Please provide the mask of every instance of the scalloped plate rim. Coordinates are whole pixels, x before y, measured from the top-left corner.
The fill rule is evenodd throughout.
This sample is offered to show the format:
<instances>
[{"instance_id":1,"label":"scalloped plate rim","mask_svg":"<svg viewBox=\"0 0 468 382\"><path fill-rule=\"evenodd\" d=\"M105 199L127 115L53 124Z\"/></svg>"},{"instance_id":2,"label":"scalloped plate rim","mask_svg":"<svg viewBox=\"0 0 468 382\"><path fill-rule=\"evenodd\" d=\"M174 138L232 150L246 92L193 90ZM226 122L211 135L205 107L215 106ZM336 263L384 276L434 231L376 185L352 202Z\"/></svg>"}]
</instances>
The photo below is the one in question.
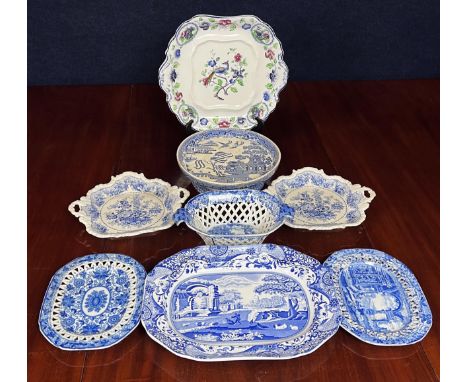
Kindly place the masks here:
<instances>
[{"instance_id":1,"label":"scalloped plate rim","mask_svg":"<svg viewBox=\"0 0 468 382\"><path fill-rule=\"evenodd\" d=\"M73 207L77 204L85 202L89 202L91 195L95 192L105 188L111 186L116 182L128 176L137 178L147 183L156 182L170 190L181 192L185 195L180 198L179 202L174 205L180 205L174 208L172 212L168 211L167 215L172 217L174 212L179 208L180 208L190 195L190 192L185 188L171 184L159 178L146 178L142 172L125 171L117 175L112 175L109 182L95 185L94 187L87 191L86 195L82 196L78 199L70 203L68 207L69 212L79 220L85 227L86 231L93 236L100 238L116 238L132 237L167 229L174 225L173 221L161 226L152 227L144 229L135 230L130 232L125 232L117 234L113 233L109 234L102 234L92 229L91 224L91 220L82 214L82 210L80 206L80 211L76 212Z\"/></svg>"},{"instance_id":2,"label":"scalloped plate rim","mask_svg":"<svg viewBox=\"0 0 468 382\"><path fill-rule=\"evenodd\" d=\"M184 126L186 126L186 122L182 121L178 113L173 111L169 103L172 99L170 92L165 89L162 85L161 77L163 72L169 64L169 58L168 53L172 44L176 39L177 34L183 25L190 22L196 18L203 17L221 19L225 19L243 17L251 17L257 19L261 23L267 26L273 33L274 37L278 43L281 53L281 58L278 62L278 65L281 66L284 71L284 80L277 89L276 101L274 105L262 120L263 124L275 109L280 100L279 96L282 90L286 87L289 76L289 69L284 60L284 50L281 42L277 37L273 29L270 24L264 21L257 16L252 14L244 14L240 15L224 16L208 14L197 14L179 24L174 34L170 39L164 53L164 60L158 69L158 86L162 89L166 96L166 102L169 106L169 110L175 114L178 121ZM257 124L253 124L250 126L243 127L239 130L250 130L255 128ZM208 128L195 128L192 124L191 128L196 131L202 131L211 130Z\"/></svg>"},{"instance_id":3,"label":"scalloped plate rim","mask_svg":"<svg viewBox=\"0 0 468 382\"><path fill-rule=\"evenodd\" d=\"M282 175L275 179L271 183L264 191L275 196L284 203L286 203L276 192L275 185L283 181L293 179L298 175L304 172L314 172L318 173L326 179L330 179L344 183L350 187L353 191L357 191L361 189L370 193L370 196L365 198L368 199L360 204L364 204L364 208L359 210L362 214L361 219L353 223L331 224L327 226L323 225L314 226L316 225L294 224L291 219L286 219L285 224L286 225L292 228L321 231L340 229L357 226L363 223L367 219L366 210L370 207L370 203L372 202L376 195L375 191L368 187L350 181L338 175L327 175L324 170L308 166L297 169L293 169L292 173L288 175Z\"/></svg>"}]
</instances>

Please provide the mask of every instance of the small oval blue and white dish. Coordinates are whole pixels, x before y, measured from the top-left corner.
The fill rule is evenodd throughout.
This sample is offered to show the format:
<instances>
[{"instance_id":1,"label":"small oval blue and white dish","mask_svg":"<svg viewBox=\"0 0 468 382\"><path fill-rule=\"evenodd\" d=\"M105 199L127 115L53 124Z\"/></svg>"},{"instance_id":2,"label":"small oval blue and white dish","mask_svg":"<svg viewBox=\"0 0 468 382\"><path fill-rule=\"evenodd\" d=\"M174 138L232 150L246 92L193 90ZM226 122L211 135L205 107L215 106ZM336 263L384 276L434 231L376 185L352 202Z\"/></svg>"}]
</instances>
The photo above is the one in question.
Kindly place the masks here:
<instances>
[{"instance_id":1,"label":"small oval blue and white dish","mask_svg":"<svg viewBox=\"0 0 468 382\"><path fill-rule=\"evenodd\" d=\"M361 340L370 344L388 346L410 345L420 341L425 337L432 325L432 315L426 298L415 276L403 263L386 253L372 249L345 249L334 253L325 261L324 267L329 269L324 277L324 282L334 287L343 315L341 326L346 330Z\"/></svg>"},{"instance_id":2,"label":"small oval blue and white dish","mask_svg":"<svg viewBox=\"0 0 468 382\"><path fill-rule=\"evenodd\" d=\"M236 129L215 129L196 133L186 138L179 146L177 150L177 161L180 168L199 192L204 192L216 190L227 190L247 188L261 190L264 185L274 174L279 165L281 157L280 150L273 141L258 133Z\"/></svg>"},{"instance_id":3,"label":"small oval blue and white dish","mask_svg":"<svg viewBox=\"0 0 468 382\"><path fill-rule=\"evenodd\" d=\"M358 184L354 184L339 176L332 176L325 174L323 170L310 167L294 170L290 176L281 176L274 180L265 191L276 196L282 201L295 209L295 218L285 223L294 228L300 228L310 230L330 230L360 225L366 218L365 212L376 195L372 189Z\"/></svg>"},{"instance_id":4,"label":"small oval blue and white dish","mask_svg":"<svg viewBox=\"0 0 468 382\"><path fill-rule=\"evenodd\" d=\"M43 301L39 317L39 328L44 337L53 345L64 350L93 350L106 348L116 344L129 335L139 324L141 316L143 290L146 273L142 265L130 257L118 254L92 254L74 260L64 266L55 273L50 282Z\"/></svg>"},{"instance_id":5,"label":"small oval blue and white dish","mask_svg":"<svg viewBox=\"0 0 468 382\"><path fill-rule=\"evenodd\" d=\"M172 219L174 213L188 197L190 193L186 189L171 185L160 179L148 179L142 174L128 171L111 178L110 182L106 184L101 184L88 191L87 195L71 203L68 208L70 213L79 218L79 221L85 225L87 232L94 236L102 238L116 238L140 235L153 232L171 227L174 223Z\"/></svg>"},{"instance_id":6,"label":"small oval blue and white dish","mask_svg":"<svg viewBox=\"0 0 468 382\"><path fill-rule=\"evenodd\" d=\"M313 352L335 334L340 325L340 310L332 287L323 283L323 268L317 260L287 247L270 244L248 246L202 246L184 250L160 262L148 275L145 282L142 323L150 337L176 355L198 361L219 361L269 359L287 359L302 356Z\"/></svg>"},{"instance_id":7,"label":"small oval blue and white dish","mask_svg":"<svg viewBox=\"0 0 468 382\"><path fill-rule=\"evenodd\" d=\"M189 200L185 206L177 211L173 218L178 226L183 221L191 229L198 233L207 245L226 245L257 244L262 243L267 236L279 228L287 219L291 219L294 215L294 210L281 202L275 197L262 191L252 190L232 190L230 191L214 191L200 194Z\"/></svg>"}]
</instances>

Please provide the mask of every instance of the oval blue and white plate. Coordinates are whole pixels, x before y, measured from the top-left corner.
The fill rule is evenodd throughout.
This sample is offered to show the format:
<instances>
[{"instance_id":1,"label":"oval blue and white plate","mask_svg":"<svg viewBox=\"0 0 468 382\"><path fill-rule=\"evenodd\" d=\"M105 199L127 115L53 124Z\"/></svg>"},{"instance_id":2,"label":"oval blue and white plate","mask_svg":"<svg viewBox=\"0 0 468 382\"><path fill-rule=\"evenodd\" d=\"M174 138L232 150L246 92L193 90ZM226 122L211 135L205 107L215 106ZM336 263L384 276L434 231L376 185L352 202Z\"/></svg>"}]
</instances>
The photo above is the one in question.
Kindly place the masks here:
<instances>
[{"instance_id":1,"label":"oval blue and white plate","mask_svg":"<svg viewBox=\"0 0 468 382\"><path fill-rule=\"evenodd\" d=\"M298 357L312 352L337 332L340 321L340 309L332 287L323 283L323 268L317 260L287 247L269 244L247 246L202 246L182 251L160 262L148 275L145 284L142 323L151 338L172 352L182 357L200 361L218 361L260 359L284 359Z\"/></svg>"},{"instance_id":2,"label":"oval blue and white plate","mask_svg":"<svg viewBox=\"0 0 468 382\"><path fill-rule=\"evenodd\" d=\"M324 266L329 269L325 275L326 282L331 284L337 291L336 295L341 306L343 319L341 325L346 330L363 341L371 344L388 346L409 345L422 340L431 328L432 322L432 316L428 303L418 282L411 270L398 260L383 252L372 249L345 249L334 253L325 261Z\"/></svg>"},{"instance_id":3,"label":"oval blue and white plate","mask_svg":"<svg viewBox=\"0 0 468 382\"><path fill-rule=\"evenodd\" d=\"M53 345L64 350L92 350L106 348L116 344L130 334L140 322L144 281L146 273L142 265L130 257L118 254L92 254L74 260L64 266L55 273L50 282L43 301L39 317L39 328L44 337Z\"/></svg>"}]
</instances>

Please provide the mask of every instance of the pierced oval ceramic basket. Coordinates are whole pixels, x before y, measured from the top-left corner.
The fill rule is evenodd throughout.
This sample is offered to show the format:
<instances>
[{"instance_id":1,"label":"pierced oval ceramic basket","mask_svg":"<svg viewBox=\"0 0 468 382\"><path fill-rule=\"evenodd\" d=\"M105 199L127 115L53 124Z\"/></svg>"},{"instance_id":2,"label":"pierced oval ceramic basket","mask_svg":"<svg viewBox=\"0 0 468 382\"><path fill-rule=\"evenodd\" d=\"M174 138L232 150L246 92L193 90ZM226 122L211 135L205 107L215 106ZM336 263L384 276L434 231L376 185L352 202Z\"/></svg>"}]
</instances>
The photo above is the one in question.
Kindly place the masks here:
<instances>
[{"instance_id":1,"label":"pierced oval ceramic basket","mask_svg":"<svg viewBox=\"0 0 468 382\"><path fill-rule=\"evenodd\" d=\"M179 167L190 179L195 188L200 192L204 192L216 190L251 189L261 190L264 185L274 174L280 162L281 156L280 150L274 142L262 135L254 132L235 129L216 129L196 133L185 139L178 147L176 156Z\"/></svg>"},{"instance_id":2,"label":"pierced oval ceramic basket","mask_svg":"<svg viewBox=\"0 0 468 382\"><path fill-rule=\"evenodd\" d=\"M183 220L188 227L198 233L207 245L223 245L256 244L262 243L267 236L279 228L288 218L292 218L295 210L280 202L277 198L262 191L250 190L233 190L231 191L218 191L201 194L193 198L182 208L178 210L174 216L174 220L178 226Z\"/></svg>"}]
</instances>

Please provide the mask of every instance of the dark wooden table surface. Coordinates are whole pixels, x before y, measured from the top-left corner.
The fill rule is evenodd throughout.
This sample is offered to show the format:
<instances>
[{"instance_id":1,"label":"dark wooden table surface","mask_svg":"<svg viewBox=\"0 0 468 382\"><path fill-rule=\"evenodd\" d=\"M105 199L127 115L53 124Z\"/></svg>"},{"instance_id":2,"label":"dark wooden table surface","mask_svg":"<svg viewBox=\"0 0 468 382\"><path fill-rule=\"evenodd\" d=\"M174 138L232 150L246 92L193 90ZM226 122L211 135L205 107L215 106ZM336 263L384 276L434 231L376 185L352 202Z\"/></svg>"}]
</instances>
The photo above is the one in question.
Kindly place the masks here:
<instances>
[{"instance_id":1,"label":"dark wooden table surface","mask_svg":"<svg viewBox=\"0 0 468 382\"><path fill-rule=\"evenodd\" d=\"M290 360L276 361L239 361L216 363L201 363L177 357L150 339L141 325L128 337L117 345L106 350L69 352L54 348L39 333L37 321L43 295L52 276L58 268L77 257L96 252L124 253L135 258L149 271L161 260L184 248L202 244L201 239L183 225L145 237L112 240L96 238L86 233L82 224L67 211L68 204L83 195L96 184L109 182L111 176L127 170L142 172L148 177L157 177L186 188L190 183L181 173L176 163L175 150L186 134L166 105L163 93L157 86L33 87L28 90L28 368L31 381L234 381L431 381L439 379L439 81L435 80L290 83L281 94L278 106L265 125L263 133L275 141L282 151L282 161L276 175L284 175L305 165L324 169L327 174L338 174L353 182L371 187L377 194L362 225L338 231L313 232L283 227L268 238L269 242L286 245L323 261L335 250L357 247L370 247L386 251L407 264L417 277L428 299L434 318L433 328L422 342L408 347L382 347L365 344L342 330L311 355Z\"/></svg>"}]
</instances>

